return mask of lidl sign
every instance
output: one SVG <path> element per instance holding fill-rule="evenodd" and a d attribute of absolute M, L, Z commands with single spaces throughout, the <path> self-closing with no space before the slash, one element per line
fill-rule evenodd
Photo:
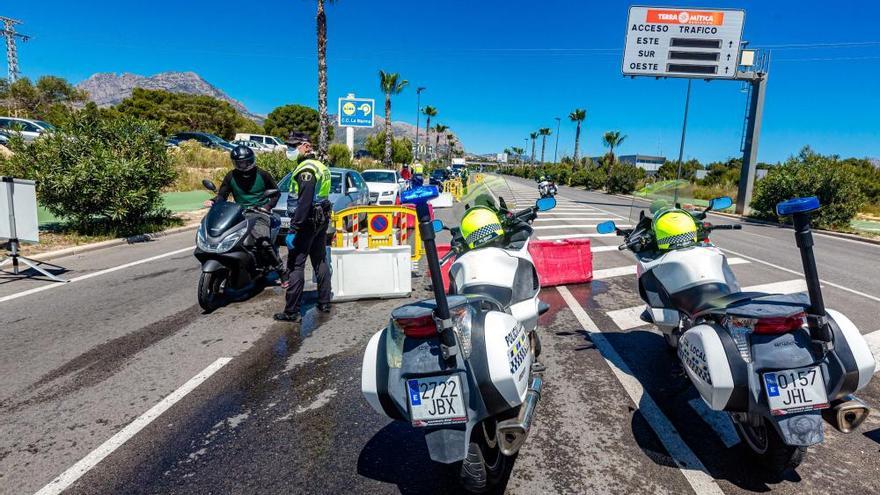
<path fill-rule="evenodd" d="M 338 109 L 338 125 L 341 127 L 361 127 L 372 128 L 374 125 L 374 116 L 375 100 L 366 98 L 339 98 Z"/>

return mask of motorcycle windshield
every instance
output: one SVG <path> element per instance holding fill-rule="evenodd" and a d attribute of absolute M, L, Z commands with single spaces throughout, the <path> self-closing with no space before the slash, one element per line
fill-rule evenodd
<path fill-rule="evenodd" d="M 676 180 L 667 180 L 648 178 L 644 186 L 633 193 L 634 198 L 631 205 L 629 218 L 631 224 L 635 224 L 639 219 L 642 211 L 646 216 L 653 217 L 658 211 L 679 207 L 689 210 L 703 209 L 709 201 L 695 199 L 694 185 L 687 180 L 682 179 Z"/>
<path fill-rule="evenodd" d="M 208 235 L 212 237 L 218 237 L 227 230 L 243 221 L 244 217 L 242 210 L 238 204 L 225 201 L 217 201 L 210 209 L 205 219 L 205 225 Z"/>
<path fill-rule="evenodd" d="M 514 211 L 520 208 L 516 198 L 506 180 L 501 176 L 485 174 L 479 182 L 473 182 L 467 185 L 460 200 L 455 202 L 452 211 L 454 220 L 460 223 L 468 209 L 475 206 L 486 206 L 496 211 L 507 210 Z"/>

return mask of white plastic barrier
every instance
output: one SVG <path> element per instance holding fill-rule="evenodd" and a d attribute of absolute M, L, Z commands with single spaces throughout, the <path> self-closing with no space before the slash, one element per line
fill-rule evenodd
<path fill-rule="evenodd" d="M 428 202 L 435 208 L 448 208 L 453 206 L 453 195 L 448 192 L 441 192 L 438 197 L 431 200 Z"/>
<path fill-rule="evenodd" d="M 357 250 L 352 247 L 331 248 L 333 301 L 341 301 L 371 298 L 385 298 L 408 297 L 412 291 L 411 274 L 411 246 L 385 246 L 375 249 Z"/>

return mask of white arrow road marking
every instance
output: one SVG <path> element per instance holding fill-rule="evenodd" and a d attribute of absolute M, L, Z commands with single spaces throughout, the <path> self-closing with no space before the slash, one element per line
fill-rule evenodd
<path fill-rule="evenodd" d="M 695 492 L 702 495 L 720 495 L 724 493 L 709 474 L 699 459 L 683 440 L 678 432 L 649 394 L 645 392 L 641 384 L 633 375 L 631 370 L 574 297 L 564 285 L 556 288 L 585 331 L 589 333 L 591 340 L 603 357 L 617 379 L 623 386 L 633 403 L 652 428 Z"/>
<path fill-rule="evenodd" d="M 699 414 L 703 421 L 713 429 L 718 437 L 724 444 L 726 448 L 730 448 L 739 443 L 740 439 L 730 418 L 726 413 L 719 411 L 712 410 L 701 398 L 695 398 L 688 401 L 692 409 Z"/>
<path fill-rule="evenodd" d="M 198 374 L 162 400 L 98 447 L 81 460 L 65 471 L 37 492 L 36 495 L 56 495 L 61 493 L 113 452 L 147 426 L 207 379 L 232 360 L 228 357 L 223 357 L 218 359 Z"/>

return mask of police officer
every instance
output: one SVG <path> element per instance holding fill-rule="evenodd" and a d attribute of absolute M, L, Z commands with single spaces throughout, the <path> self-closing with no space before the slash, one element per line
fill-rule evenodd
<path fill-rule="evenodd" d="M 311 143 L 307 134 L 294 132 L 288 138 L 287 145 L 294 150 L 292 159 L 296 162 L 290 183 L 289 201 L 296 200 L 296 207 L 290 214 L 290 230 L 286 240 L 289 249 L 287 263 L 289 274 L 285 308 L 283 312 L 275 314 L 274 319 L 280 321 L 296 322 L 301 320 L 300 309 L 304 285 L 305 260 L 309 258 L 317 278 L 318 288 L 318 310 L 325 313 L 330 311 L 331 286 L 330 275 L 325 253 L 328 226 L 332 210 L 329 198 L 331 183 L 330 171 L 325 165 L 314 157 Z M 289 202 L 288 211 L 293 206 Z"/>

